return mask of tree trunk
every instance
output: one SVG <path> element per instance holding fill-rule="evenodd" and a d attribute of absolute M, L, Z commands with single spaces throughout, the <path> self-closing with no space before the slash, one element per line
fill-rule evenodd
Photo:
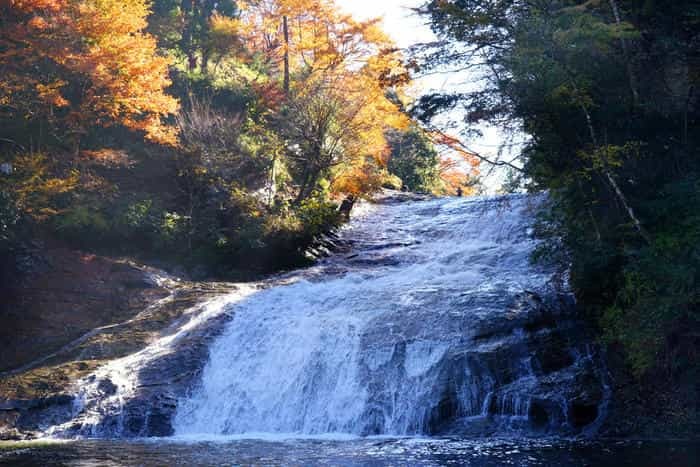
<path fill-rule="evenodd" d="M 315 167 L 307 171 L 304 180 L 294 204 L 298 205 L 310 196 L 313 192 L 320 177 L 321 170 Z"/>
<path fill-rule="evenodd" d="M 299 192 L 294 202 L 295 205 L 299 205 L 304 198 L 307 186 L 309 182 L 309 170 L 308 165 L 304 168 L 302 178 L 302 182 L 299 188 Z"/>
<path fill-rule="evenodd" d="M 203 49 L 202 51 L 201 66 L 201 70 L 203 74 L 207 74 L 208 70 L 208 65 L 210 54 L 210 50 L 208 49 Z"/>
<path fill-rule="evenodd" d="M 181 41 L 181 46 L 187 57 L 189 71 L 195 71 L 197 64 L 197 60 L 194 47 L 194 29 L 195 19 L 194 21 L 196 5 L 195 4 L 196 0 L 183 0 L 182 4 L 183 16 L 183 33 Z"/>
<path fill-rule="evenodd" d="M 288 20 L 287 16 L 283 16 L 283 24 L 284 46 L 284 82 L 283 86 L 285 95 L 289 95 L 290 85 L 290 69 L 289 46 L 289 37 Z"/>
<path fill-rule="evenodd" d="M 602 172 L 613 191 L 627 213 L 641 237 L 649 244 L 651 243 L 651 239 L 643 227 L 641 222 L 628 202 L 626 197 L 612 175 L 605 160 L 603 160 L 603 167 Z M 585 105 L 581 104 L 581 108 L 585 115 L 586 120 L 591 139 L 595 148 L 599 149 L 598 139 L 592 121 L 592 119 Z"/>
<path fill-rule="evenodd" d="M 634 106 L 637 107 L 639 103 L 639 97 L 637 79 L 632 66 L 629 54 L 627 42 L 623 37 L 620 41 L 626 64 L 627 71 L 631 92 L 632 93 Z M 617 25 L 620 26 L 622 22 L 619 8 L 616 0 L 609 0 L 610 5 Z"/>
<path fill-rule="evenodd" d="M 275 198 L 277 193 L 276 180 L 277 176 L 276 172 L 277 158 L 276 153 L 273 157 L 270 170 L 269 189 L 268 207 L 273 207 L 275 202 Z"/>
<path fill-rule="evenodd" d="M 318 169 L 314 169 L 314 171 L 307 186 L 307 192 L 305 196 L 302 200 L 308 198 L 313 192 L 316 187 L 317 184 L 320 177 L 320 170 Z"/>

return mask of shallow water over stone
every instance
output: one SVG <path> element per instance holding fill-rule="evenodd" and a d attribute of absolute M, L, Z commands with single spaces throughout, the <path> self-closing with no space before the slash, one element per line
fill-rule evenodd
<path fill-rule="evenodd" d="M 235 305 L 233 319 L 213 344 L 199 384 L 190 396 L 179 401 L 174 426 L 176 435 L 266 433 L 386 435 L 464 434 L 485 436 L 497 433 L 543 432 L 576 433 L 593 428 L 604 415 L 606 392 L 596 357 L 572 314 L 573 300 L 562 277 L 554 269 L 533 265 L 529 259 L 536 244 L 531 234 L 534 212 L 544 199 L 525 195 L 472 200 L 444 199 L 405 203 L 388 203 L 370 208 L 341 235 L 352 245 L 347 253 L 333 256 L 315 268 L 290 275 L 287 283 L 252 295 Z"/>
<path fill-rule="evenodd" d="M 517 466 L 540 466 L 655 467 L 661 465 L 680 467 L 694 467 L 700 464 L 700 450 L 697 445 L 686 443 L 626 442 L 579 442 L 543 439 L 539 440 L 518 440 L 402 439 L 315 440 L 274 441 L 270 440 L 224 440 L 204 442 L 163 441 L 156 440 L 114 441 L 80 441 L 34 447 L 30 444 L 3 448 L 0 442 L 0 465 L 34 467 L 77 466 L 98 466 L 111 467 L 137 465 L 145 467 L 158 466 L 220 466 L 224 465 L 247 466 L 299 466 L 306 465 L 333 466 L 436 466 L 452 465 L 481 467 L 510 465 Z"/>
<path fill-rule="evenodd" d="M 518 195 L 479 199 L 438 199 L 405 202 L 389 199 L 377 205 L 363 205 L 353 221 L 340 234 L 341 250 L 312 267 L 259 284 L 250 284 L 200 306 L 182 326 L 137 354 L 111 363 L 79 384 L 72 419 L 46 431 L 56 437 L 218 436 L 257 433 L 298 436 L 327 434 L 404 436 L 443 435 L 470 437 L 593 434 L 605 416 L 609 393 L 599 357 L 575 315 L 574 302 L 562 272 L 529 260 L 537 242 L 532 236 L 532 222 L 544 196 Z"/>

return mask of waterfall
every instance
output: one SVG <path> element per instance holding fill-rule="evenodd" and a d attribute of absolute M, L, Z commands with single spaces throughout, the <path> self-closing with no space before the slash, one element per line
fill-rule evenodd
<path fill-rule="evenodd" d="M 490 433 L 509 431 L 579 432 L 601 421 L 606 389 L 599 375 L 599 365 L 573 312 L 573 300 L 561 272 L 550 266 L 532 264 L 530 257 L 537 243 L 532 234 L 533 213 L 544 202 L 544 196 L 513 195 L 504 197 L 444 199 L 366 205 L 340 235 L 351 246 L 311 268 L 287 275 L 278 285 L 261 290 L 230 306 L 231 319 L 210 346 L 208 360 L 195 387 L 178 400 L 172 426 L 176 435 L 229 435 L 250 433 L 388 435 Z"/>

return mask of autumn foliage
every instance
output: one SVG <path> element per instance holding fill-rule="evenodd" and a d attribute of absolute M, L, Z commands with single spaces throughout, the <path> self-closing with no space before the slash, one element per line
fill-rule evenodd
<path fill-rule="evenodd" d="M 336 192 L 359 194 L 378 188 L 379 173 L 386 164 L 388 145 L 385 135 L 390 128 L 406 128 L 409 120 L 402 111 L 399 97 L 400 89 L 408 80 L 408 74 L 394 45 L 380 27 L 378 20 L 359 21 L 341 12 L 332 1 L 290 0 L 247 1 L 242 7 L 242 18 L 247 27 L 247 42 L 263 56 L 278 84 L 273 89 L 281 90 L 286 96 L 280 118 L 289 120 L 283 127 L 289 130 L 286 137 L 304 149 L 305 159 L 293 158 L 293 165 L 300 180 L 299 200 L 309 195 L 321 177 L 329 179 Z M 279 102 L 279 94 L 270 91 L 271 102 Z"/>
<path fill-rule="evenodd" d="M 149 4 L 144 0 L 0 0 L 0 112 L 26 119 L 44 119 L 76 140 L 93 125 L 109 126 L 117 124 L 146 133 L 146 137 L 156 142 L 173 143 L 176 137 L 174 131 L 163 123 L 163 118 L 177 111 L 178 101 L 164 92 L 170 83 L 167 77 L 169 60 L 157 54 L 155 39 L 144 32 Z"/>
<path fill-rule="evenodd" d="M 403 182 L 388 167 L 393 152 L 388 137 L 414 126 L 406 110 L 410 105 L 405 89 L 411 78 L 404 56 L 382 29 L 380 19 L 358 20 L 343 12 L 333 0 L 0 0 L 0 166 L 0 226 L 13 226 L 14 232 L 45 229 L 50 235 L 86 247 L 110 247 L 118 251 L 155 254 L 193 265 L 204 263 L 224 276 L 237 264 L 269 270 L 291 266 L 315 236 L 339 223 L 338 202 L 347 195 L 367 196 L 384 186 L 400 188 Z M 437 159 L 429 158 L 426 171 L 437 173 L 440 168 Z"/>
<path fill-rule="evenodd" d="M 441 159 L 439 165 L 439 174 L 448 192 L 453 193 L 459 189 L 466 194 L 471 194 L 474 190 L 472 186 L 466 186 L 466 182 L 480 173 L 478 169 L 480 162 L 478 155 L 467 149 L 464 143 L 458 138 L 436 129 L 431 129 L 427 134 L 435 146 L 446 149 L 449 153 Z"/>

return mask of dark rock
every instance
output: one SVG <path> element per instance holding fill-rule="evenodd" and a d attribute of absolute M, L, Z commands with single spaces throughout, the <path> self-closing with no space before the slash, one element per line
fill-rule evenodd
<path fill-rule="evenodd" d="M 66 394 L 57 396 L 27 400 L 4 401 L 0 410 L 0 414 L 6 414 L 5 423 L 0 422 L 0 439 L 17 439 L 18 433 L 21 438 L 33 438 L 35 433 L 43 428 L 66 422 L 70 419 L 72 412 L 73 397 Z"/>
<path fill-rule="evenodd" d="M 105 396 L 109 396 L 115 394 L 117 390 L 117 386 L 108 379 L 106 379 L 99 382 L 98 386 L 98 390 Z"/>
<path fill-rule="evenodd" d="M 581 403 L 577 401 L 573 401 L 570 405 L 569 416 L 570 423 L 577 428 L 582 428 L 591 424 L 597 419 L 599 412 L 598 404 L 586 403 Z"/>
<path fill-rule="evenodd" d="M 98 426 L 81 423 L 81 415 L 77 415 L 77 426 L 64 434 L 68 436 L 119 437 L 171 436 L 174 432 L 172 425 L 172 420 L 177 408 L 177 400 L 189 393 L 196 382 L 207 359 L 209 342 L 220 333 L 230 316 L 223 314 L 201 325 L 176 341 L 170 351 L 145 363 L 134 376 L 137 382 L 136 392 L 130 396 L 123 406 L 114 407 L 105 404 L 104 396 L 114 394 L 115 386 L 108 378 L 97 382 L 98 391 L 103 394 L 87 401 L 82 413 L 96 412 L 105 415 Z"/>
<path fill-rule="evenodd" d="M 546 406 L 548 405 L 540 400 L 534 400 L 530 402 L 529 415 L 531 421 L 535 427 L 540 428 L 546 428 L 550 423 L 550 418 L 549 411 Z"/>
<path fill-rule="evenodd" d="M 534 341 L 532 346 L 532 353 L 537 363 L 538 369 L 541 374 L 548 374 L 570 366 L 574 364 L 575 359 L 570 350 L 570 344 L 560 332 L 553 332 L 544 335 L 540 338 Z"/>

